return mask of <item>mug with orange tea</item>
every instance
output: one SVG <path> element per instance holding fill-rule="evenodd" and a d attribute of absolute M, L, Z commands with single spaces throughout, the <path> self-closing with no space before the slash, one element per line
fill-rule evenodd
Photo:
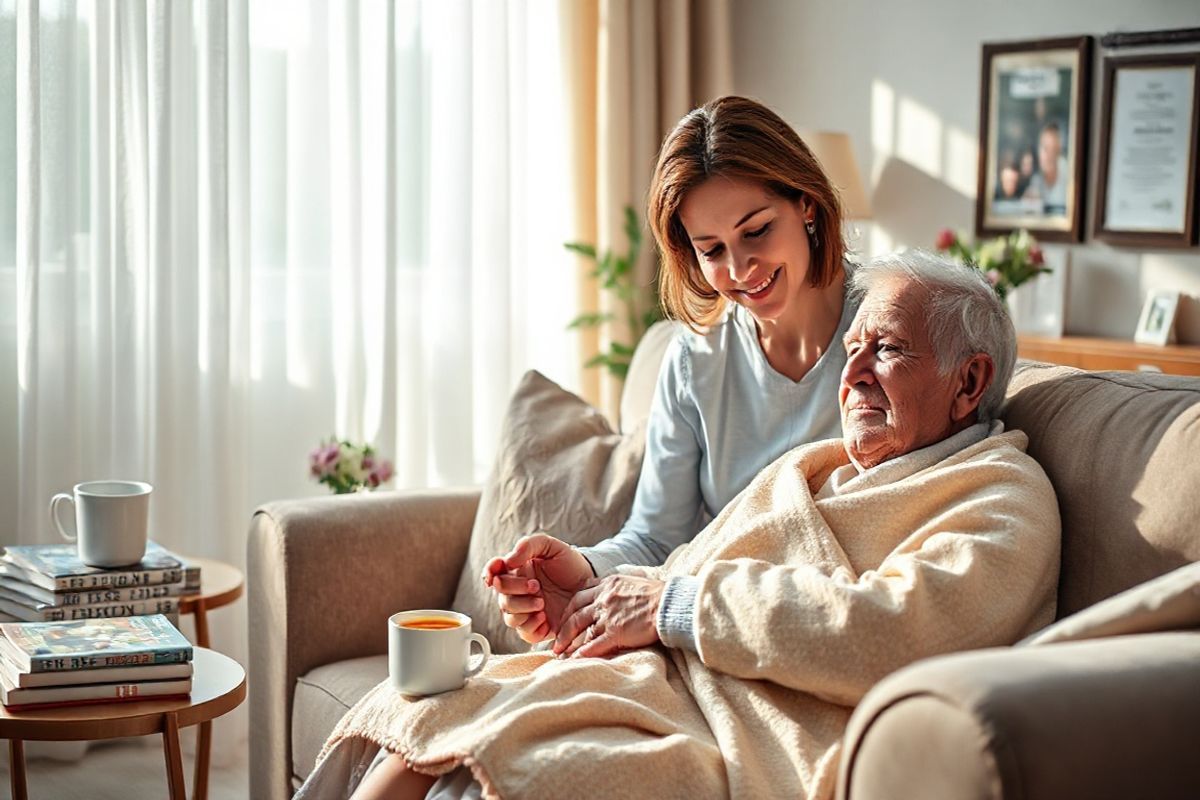
<path fill-rule="evenodd" d="M 430 695 L 461 688 L 467 678 L 477 674 L 483 667 L 491 653 L 488 640 L 480 634 L 471 633 L 471 617 L 452 611 L 426 609 L 400 612 L 389 617 L 389 676 L 391 685 L 403 694 L 420 696 Z M 471 644 L 477 644 L 481 651 L 477 664 L 471 665 Z"/>

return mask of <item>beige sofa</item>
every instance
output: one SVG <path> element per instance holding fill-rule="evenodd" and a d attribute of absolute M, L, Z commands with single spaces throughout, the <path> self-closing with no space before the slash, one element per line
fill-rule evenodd
<path fill-rule="evenodd" d="M 919 662 L 889 677 L 869 694 L 850 721 L 838 795 L 856 800 L 892 798 L 1200 798 L 1200 629 L 950 655 Z M 387 493 L 271 503 L 252 520 L 248 545 L 250 622 L 251 796 L 258 800 L 286 798 L 311 770 L 322 742 L 346 709 L 386 675 L 386 619 L 393 611 L 417 607 L 447 607 L 453 598 L 480 494 L 478 488 Z M 1010 389 L 1005 422 L 1030 434 L 1030 452 L 1042 463 L 1058 491 L 1063 523 L 1060 618 L 1200 558 L 1200 380 L 1126 373 L 1092 373 L 1022 363 Z M 640 346 L 621 402 L 626 428 L 645 414 L 667 331 L 657 327 Z"/>

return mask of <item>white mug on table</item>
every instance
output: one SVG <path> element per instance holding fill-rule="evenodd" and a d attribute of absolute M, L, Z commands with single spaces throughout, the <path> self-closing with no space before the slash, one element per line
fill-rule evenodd
<path fill-rule="evenodd" d="M 120 567 L 139 563 L 144 557 L 148 535 L 148 507 L 152 487 L 145 482 L 109 480 L 78 483 L 71 494 L 57 493 L 50 502 L 50 515 L 55 527 L 66 540 L 77 543 L 80 561 L 90 566 L 103 567 Z M 69 533 L 60 520 L 57 510 L 59 503 L 70 503 L 74 506 L 75 534 Z"/>
<path fill-rule="evenodd" d="M 452 611 L 427 609 L 395 613 L 389 619 L 389 675 L 392 686 L 403 694 L 418 696 L 430 695 L 462 688 L 467 678 L 477 674 L 483 667 L 491 653 L 488 640 L 480 634 L 471 632 L 471 617 Z M 477 644 L 482 652 L 477 664 L 469 665 L 471 644 Z"/>

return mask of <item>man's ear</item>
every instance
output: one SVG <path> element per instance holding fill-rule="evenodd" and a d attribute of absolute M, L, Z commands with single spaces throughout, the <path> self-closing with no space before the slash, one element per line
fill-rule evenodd
<path fill-rule="evenodd" d="M 961 365 L 958 371 L 958 387 L 951 406 L 951 419 L 956 423 L 968 419 L 977 409 L 984 393 L 991 384 L 995 373 L 995 366 L 990 356 L 983 353 L 977 353 Z"/>

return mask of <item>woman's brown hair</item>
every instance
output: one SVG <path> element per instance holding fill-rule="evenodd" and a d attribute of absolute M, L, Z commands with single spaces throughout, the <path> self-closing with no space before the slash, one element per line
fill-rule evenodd
<path fill-rule="evenodd" d="M 684 321 L 694 331 L 718 322 L 727 302 L 704 279 L 691 242 L 678 214 L 686 193 L 714 175 L 762 182 L 771 192 L 791 201 L 807 196 L 813 204 L 818 246 L 810 250 L 809 281 L 813 287 L 826 287 L 837 273 L 846 250 L 841 231 L 842 213 L 840 200 L 813 153 L 790 126 L 770 109 L 755 101 L 739 96 L 724 96 L 688 113 L 663 141 L 649 193 L 648 219 L 663 258 L 658 276 L 661 301 L 667 316 Z"/>

